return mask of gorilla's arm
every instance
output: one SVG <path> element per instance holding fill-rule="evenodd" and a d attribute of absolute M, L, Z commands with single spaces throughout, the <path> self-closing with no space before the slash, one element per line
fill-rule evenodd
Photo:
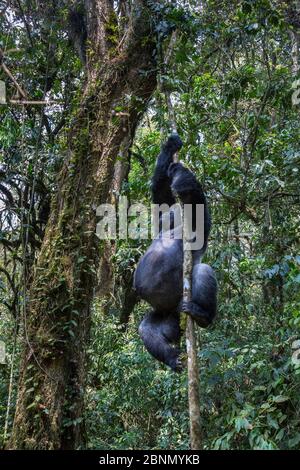
<path fill-rule="evenodd" d="M 169 138 L 167 142 L 162 147 L 161 152 L 158 157 L 152 181 L 151 190 L 152 188 L 152 200 L 154 204 L 161 204 L 165 203 L 171 206 L 175 203 L 175 199 L 172 193 L 170 186 L 170 179 L 168 175 L 168 169 L 173 160 L 174 155 L 183 145 L 181 140 L 177 134 L 172 134 Z"/>
<path fill-rule="evenodd" d="M 180 199 L 183 204 L 202 204 L 206 205 L 206 200 L 201 184 L 197 180 L 193 173 L 185 167 L 180 163 L 170 163 L 167 173 L 170 181 L 171 191 L 172 189 L 173 193 L 178 195 Z"/>

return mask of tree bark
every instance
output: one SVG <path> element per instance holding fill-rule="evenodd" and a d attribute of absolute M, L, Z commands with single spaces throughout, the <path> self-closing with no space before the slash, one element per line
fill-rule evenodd
<path fill-rule="evenodd" d="M 84 422 L 84 396 L 86 349 L 90 326 L 90 305 L 96 284 L 96 274 L 99 261 L 99 241 L 95 234 L 96 220 L 95 207 L 106 202 L 113 177 L 114 165 L 121 145 L 126 135 L 132 135 L 156 85 L 156 68 L 154 62 L 155 35 L 151 25 L 151 15 L 143 1 L 128 2 L 131 6 L 126 32 L 122 31 L 122 38 L 111 39 L 111 23 L 117 21 L 111 1 L 89 0 L 88 5 L 88 33 L 87 78 L 80 107 L 69 132 L 69 147 L 67 160 L 60 175 L 57 193 L 52 203 L 51 214 L 36 267 L 33 281 L 24 311 L 25 345 L 21 368 L 17 405 L 12 435 L 8 447 L 15 449 L 74 449 L 84 446 L 85 437 Z M 124 115 L 116 117 L 115 108 L 124 110 Z"/>
<path fill-rule="evenodd" d="M 188 370 L 188 394 L 189 410 L 190 432 L 190 446 L 191 450 L 200 450 L 202 445 L 201 421 L 200 404 L 200 380 L 197 353 L 197 345 L 194 321 L 190 315 L 187 315 L 186 334 L 186 340 L 187 358 L 188 362 L 187 366 Z M 192 253 L 189 248 L 185 247 L 184 252 L 183 275 L 183 300 L 187 302 L 191 301 L 192 287 L 192 280 L 193 262 Z M 184 234 L 184 240 L 186 244 L 186 234 Z"/>
<path fill-rule="evenodd" d="M 106 315 L 108 313 L 111 301 L 114 296 L 115 282 L 114 267 L 112 262 L 112 258 L 116 252 L 116 244 L 114 240 L 106 240 L 103 244 L 102 256 L 100 261 L 98 274 L 99 282 L 96 288 L 95 295 L 100 298 L 104 299 L 103 306 L 103 310 Z M 134 135 L 127 134 L 120 146 L 118 158 L 114 166 L 114 174 L 111 182 L 111 186 L 109 192 L 108 200 L 111 204 L 116 205 L 122 188 L 122 182 L 127 180 L 130 168 L 129 148 L 130 148 Z"/>
<path fill-rule="evenodd" d="M 200 401 L 200 393 L 199 386 L 200 379 L 197 354 L 197 345 L 194 321 L 189 315 L 187 315 L 186 338 L 186 342 L 188 362 L 188 392 L 189 410 L 190 432 L 190 446 L 191 450 L 202 450 L 202 435 L 201 424 Z"/>

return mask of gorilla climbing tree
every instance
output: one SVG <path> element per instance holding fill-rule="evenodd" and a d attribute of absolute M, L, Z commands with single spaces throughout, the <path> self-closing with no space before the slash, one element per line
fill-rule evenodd
<path fill-rule="evenodd" d="M 21 449 L 58 449 L 79 448 L 84 442 L 83 397 L 85 373 L 86 347 L 90 324 L 90 308 L 99 260 L 99 242 L 95 234 L 96 218 L 95 207 L 107 200 L 114 167 L 122 142 L 130 135 L 129 144 L 156 84 L 154 13 L 146 0 L 114 2 L 107 0 L 91 0 L 86 11 L 82 11 L 82 23 L 76 30 L 86 38 L 86 47 L 79 53 L 86 64 L 86 78 L 80 105 L 74 117 L 68 136 L 68 155 L 59 176 L 58 189 L 51 206 L 51 213 L 30 289 L 25 295 L 24 318 L 26 342 L 21 366 L 19 388 L 14 424 L 9 447 Z M 79 38 L 76 43 L 76 48 L 83 40 Z"/>
<path fill-rule="evenodd" d="M 175 24 L 178 35 L 169 67 L 160 74 L 173 100 L 174 116 L 184 145 L 180 158 L 201 184 L 208 200 L 213 223 L 205 260 L 216 271 L 219 282 L 219 315 L 216 323 L 200 333 L 199 364 L 202 432 L 200 445 L 205 449 L 227 450 L 232 449 L 300 449 L 300 420 L 299 327 L 300 323 L 299 190 L 299 64 L 300 10 L 295 1 L 269 0 L 226 2 L 187 0 L 165 0 L 171 7 L 161 20 L 157 16 L 158 1 L 140 2 L 124 1 L 82 0 L 83 7 L 69 9 L 75 0 L 9 0 L 0 10 L 0 83 L 4 84 L 0 108 L 0 339 L 5 344 L 6 358 L 0 357 L 0 447 L 21 448 L 158 449 L 185 449 L 189 448 L 186 374 L 176 374 L 154 360 L 144 348 L 136 330 L 146 312 L 145 303 L 136 306 L 129 322 L 127 318 L 134 302 L 129 285 L 136 262 L 150 245 L 146 240 L 118 240 L 107 254 L 94 235 L 95 214 L 91 206 L 112 199 L 108 192 L 127 194 L 131 201 L 150 205 L 149 182 L 159 150 L 160 129 L 166 130 L 170 122 L 163 93 L 156 91 L 135 136 L 129 159 L 126 151 L 138 120 L 155 86 L 156 64 L 152 53 L 161 45 L 153 33 L 168 34 Z M 103 272 L 115 271 L 109 306 L 103 309 L 103 295 L 93 303 L 93 316 L 89 312 L 90 301 L 100 287 L 107 289 Z M 122 307 L 127 329 L 124 335 L 118 323 Z M 96 282 L 95 265 L 101 270 L 101 282 Z M 50 199 L 54 199 L 46 234 L 45 227 L 49 218 Z M 19 391 L 16 382 L 21 368 Z M 162 45 L 169 51 L 169 39 Z M 23 362 L 18 351 L 24 349 Z M 86 348 L 89 364 L 85 368 Z"/>

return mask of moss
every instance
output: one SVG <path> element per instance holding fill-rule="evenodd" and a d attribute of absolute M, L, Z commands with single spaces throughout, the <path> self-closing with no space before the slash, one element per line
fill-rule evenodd
<path fill-rule="evenodd" d="M 107 35 L 107 38 L 109 42 L 112 47 L 117 45 L 119 41 L 119 29 L 117 17 L 115 13 L 116 12 L 112 12 L 109 17 L 107 22 L 105 26 L 105 30 Z"/>

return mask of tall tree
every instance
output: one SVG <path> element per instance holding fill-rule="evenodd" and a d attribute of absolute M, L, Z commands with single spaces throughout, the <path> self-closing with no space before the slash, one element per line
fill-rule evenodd
<path fill-rule="evenodd" d="M 53 201 L 49 221 L 34 274 L 34 278 L 24 308 L 24 319 L 26 343 L 22 360 L 17 405 L 12 436 L 8 447 L 22 449 L 66 449 L 79 448 L 84 442 L 84 391 L 86 352 L 90 323 L 90 308 L 99 260 L 99 241 L 95 235 L 96 219 L 95 207 L 106 201 L 113 176 L 114 165 L 125 136 L 132 138 L 140 118 L 156 85 L 155 40 L 153 16 L 145 0 L 122 1 L 118 10 L 115 2 L 108 0 L 88 0 L 84 16 L 80 11 L 71 19 L 75 26 L 73 33 L 82 34 L 82 42 L 87 38 L 86 57 L 83 49 L 80 55 L 86 62 L 87 77 L 82 94 L 82 100 L 69 132 L 68 156 L 59 177 L 58 191 Z M 82 21 L 80 28 L 76 21 Z"/>

